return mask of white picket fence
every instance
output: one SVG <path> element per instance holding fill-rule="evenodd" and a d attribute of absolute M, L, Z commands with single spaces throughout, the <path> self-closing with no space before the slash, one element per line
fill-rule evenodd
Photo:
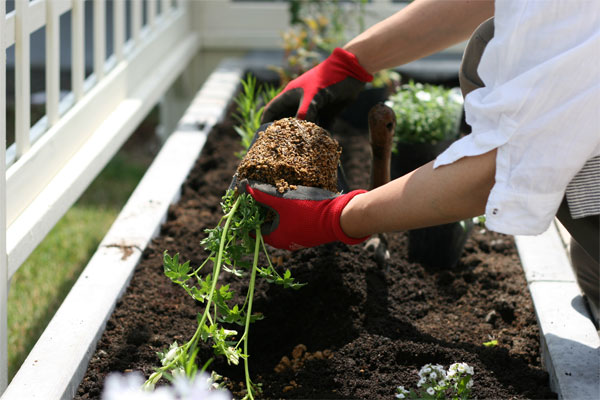
<path fill-rule="evenodd" d="M 7 13 L 7 0 L 1 0 L 0 6 L 0 143 L 0 224 L 7 228 L 0 230 L 0 395 L 7 386 L 7 297 L 11 277 L 61 217 L 67 211 L 143 119 L 201 50 L 221 49 L 236 50 L 279 47 L 281 32 L 288 28 L 288 4 L 283 1 L 237 2 L 233 0 L 112 0 L 14 0 L 14 8 Z M 45 116 L 32 125 L 30 112 L 31 102 L 31 34 L 45 27 Z M 71 90 L 64 97 L 60 90 L 61 59 L 61 16 L 69 13 L 71 29 L 68 40 L 70 47 Z M 14 142 L 6 147 L 7 105 L 7 50 L 14 48 Z M 387 0 L 373 0 L 368 6 L 365 21 L 367 26 L 391 14 L 405 5 Z M 92 7 L 93 45 L 88 50 L 83 39 L 86 26 L 85 7 Z M 86 50 L 93 54 L 92 73 L 86 77 Z M 107 37 L 112 38 L 112 47 L 107 45 Z"/>

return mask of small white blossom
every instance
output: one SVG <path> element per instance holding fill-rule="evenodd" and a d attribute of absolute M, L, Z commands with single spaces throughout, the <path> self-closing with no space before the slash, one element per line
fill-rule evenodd
<path fill-rule="evenodd" d="M 444 99 L 442 98 L 444 97 L 438 96 L 437 95 L 436 100 L 437 104 L 442 107 L 444 107 L 445 103 Z"/>
<path fill-rule="evenodd" d="M 434 395 L 435 393 L 435 391 L 433 387 L 428 387 L 427 390 L 426 390 L 429 395 Z"/>
<path fill-rule="evenodd" d="M 162 387 L 152 391 L 146 391 L 142 390 L 143 380 L 141 374 L 133 372 L 125 375 L 114 373 L 108 376 L 105 385 L 102 396 L 102 400 L 231 400 L 231 395 L 226 390 L 211 390 L 211 381 L 209 376 L 205 374 L 198 374 L 193 381 L 188 380 L 184 375 L 176 375 L 174 383 L 172 387 Z"/>
<path fill-rule="evenodd" d="M 466 368 L 466 370 L 467 374 L 472 375 L 474 375 L 474 371 L 473 367 L 467 365 Z"/>
<path fill-rule="evenodd" d="M 415 95 L 417 98 L 418 99 L 422 101 L 430 101 L 431 99 L 431 94 L 427 92 L 423 91 L 418 91 Z"/>
<path fill-rule="evenodd" d="M 408 389 L 407 391 L 404 387 L 405 386 L 398 386 L 396 390 L 398 393 L 396 394 L 396 398 L 400 399 L 404 399 L 406 396 L 406 395 L 410 393 Z"/>
<path fill-rule="evenodd" d="M 443 379 L 439 381 L 438 384 L 440 386 L 446 386 L 448 382 L 446 381 L 448 380 Z"/>
<path fill-rule="evenodd" d="M 169 362 L 175 359 L 176 356 L 179 348 L 177 347 L 173 347 L 173 348 L 169 350 L 167 354 L 165 355 L 164 360 L 165 361 Z"/>
<path fill-rule="evenodd" d="M 466 385 L 466 388 L 470 389 L 473 385 L 473 380 L 469 380 Z"/>
<path fill-rule="evenodd" d="M 436 372 L 430 372 L 432 373 L 428 376 L 433 380 L 434 380 L 438 377 L 437 376 Z"/>
<path fill-rule="evenodd" d="M 424 378 L 422 378 L 418 381 L 417 386 L 420 387 L 424 384 L 426 383 L 426 379 Z"/>

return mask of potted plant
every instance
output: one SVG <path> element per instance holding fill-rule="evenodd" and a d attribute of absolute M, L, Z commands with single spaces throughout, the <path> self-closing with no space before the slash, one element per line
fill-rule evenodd
<path fill-rule="evenodd" d="M 397 121 L 393 142 L 393 151 L 391 163 L 391 178 L 395 179 L 433 160 L 455 140 L 460 136 L 459 131 L 463 108 L 463 99 L 458 88 L 449 89 L 440 85 L 418 83 L 412 81 L 401 86 L 397 92 L 391 95 L 387 103 L 396 113 Z M 467 220 L 459 222 L 409 231 L 409 258 L 429 266 L 452 267 L 457 263 L 472 226 L 472 221 Z"/>

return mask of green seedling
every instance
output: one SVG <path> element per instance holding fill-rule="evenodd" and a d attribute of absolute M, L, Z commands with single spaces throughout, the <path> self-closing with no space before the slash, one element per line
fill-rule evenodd
<path fill-rule="evenodd" d="M 254 136 L 261 124 L 261 120 L 265 105 L 279 93 L 281 90 L 270 85 L 258 85 L 256 78 L 252 75 L 248 74 L 245 80 L 241 80 L 242 89 L 234 100 L 237 106 L 234 117 L 239 123 L 234 128 L 240 137 L 243 150 L 238 153 L 238 157 L 242 158 L 251 144 Z"/>
<path fill-rule="evenodd" d="M 167 377 L 180 374 L 193 378 L 198 371 L 195 359 L 199 350 L 198 344 L 200 340 L 211 343 L 215 355 L 224 356 L 229 364 L 237 365 L 243 359 L 247 392 L 245 399 L 252 399 L 261 388 L 251 381 L 248 363 L 248 345 L 250 324 L 264 317 L 259 313 L 253 313 L 253 300 L 256 276 L 287 288 L 298 289 L 304 285 L 296 282 L 288 269 L 281 275 L 276 271 L 270 260 L 260 229 L 266 214 L 265 209 L 257 204 L 251 196 L 229 190 L 223 198 L 221 204 L 224 215 L 215 228 L 205 230 L 209 234 L 201 243 L 210 254 L 200 266 L 192 267 L 188 261 L 181 264 L 178 253 L 171 257 L 166 251 L 164 255 L 164 273 L 175 283 L 182 287 L 190 296 L 204 305 L 204 311 L 198 314 L 198 327 L 190 340 L 181 346 L 175 341 L 166 351 L 158 353 L 162 364 L 147 380 L 145 387 L 151 389 L 163 376 Z M 229 285 L 218 284 L 219 278 L 223 272 L 232 274 L 241 279 L 248 279 L 248 289 L 243 304 L 234 304 L 234 294 Z M 265 254 L 267 262 L 266 266 L 259 266 L 259 255 L 261 251 Z M 243 332 L 240 337 L 237 330 L 225 328 L 224 324 L 243 327 Z M 211 263 L 212 271 L 204 276 L 200 274 L 201 270 Z"/>
<path fill-rule="evenodd" d="M 498 345 L 498 340 L 494 340 L 496 339 L 487 342 L 485 342 L 482 344 L 486 347 L 494 347 Z"/>

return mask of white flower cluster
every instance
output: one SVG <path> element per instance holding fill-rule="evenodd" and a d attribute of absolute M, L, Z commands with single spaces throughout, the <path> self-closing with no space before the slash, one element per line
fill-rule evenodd
<path fill-rule="evenodd" d="M 456 363 L 452 364 L 449 368 L 448 375 L 450 377 L 452 377 L 458 374 L 465 374 L 465 373 L 472 376 L 474 375 L 474 371 L 473 367 L 470 366 L 466 363 L 462 362 L 460 363 Z"/>
<path fill-rule="evenodd" d="M 405 389 L 404 386 L 398 386 L 396 390 L 397 392 L 395 396 L 398 399 L 404 399 L 410 392 L 410 391 Z"/>
<path fill-rule="evenodd" d="M 472 377 L 474 374 L 474 368 L 465 363 L 461 362 L 462 363 L 455 363 L 450 366 L 448 372 L 448 378 L 458 381 L 462 379 L 468 379 L 466 384 L 466 388 L 469 389 L 473 386 L 473 381 Z"/>
<path fill-rule="evenodd" d="M 446 386 L 446 372 L 442 365 L 436 364 L 425 364 L 418 373 L 420 378 L 417 384 L 418 387 L 421 387 L 425 385 L 430 386 Z"/>
<path fill-rule="evenodd" d="M 102 400 L 231 400 L 232 396 L 225 390 L 213 390 L 211 378 L 206 374 L 198 374 L 193 381 L 188 380 L 184 375 L 177 375 L 172 387 L 160 387 L 153 391 L 146 391 L 142 390 L 144 379 L 140 373 L 134 372 L 135 373 L 121 374 L 113 373 L 107 377 L 102 396 Z"/>

